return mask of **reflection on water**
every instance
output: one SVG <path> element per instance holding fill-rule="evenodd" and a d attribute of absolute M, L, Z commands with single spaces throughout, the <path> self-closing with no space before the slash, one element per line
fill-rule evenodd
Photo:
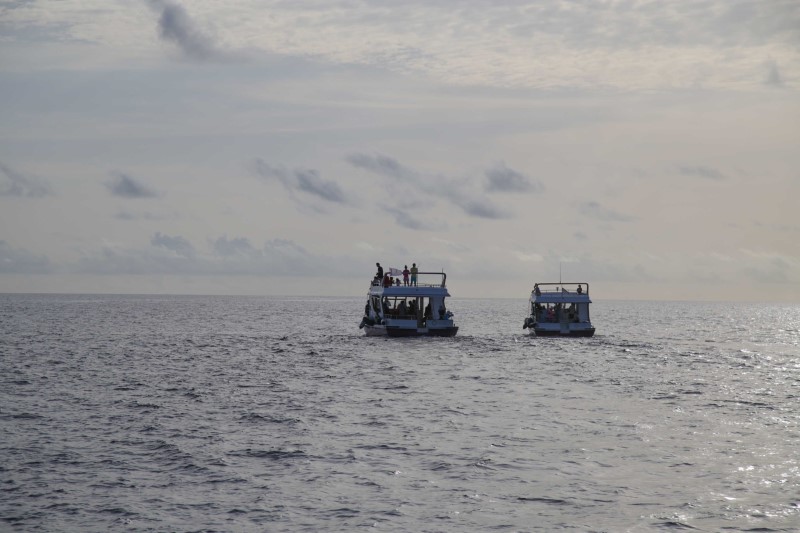
<path fill-rule="evenodd" d="M 535 338 L 521 328 L 529 306 L 525 300 L 449 300 L 461 332 L 453 339 L 367 339 L 359 328 L 363 298 L 128 297 L 4 295 L 0 297 L 0 417 L 1 519 L 9 530 L 105 530 L 123 527 L 136 530 L 347 531 L 364 527 L 395 531 L 501 531 L 570 529 L 580 531 L 646 531 L 667 529 L 792 531 L 800 522 L 800 458 L 798 454 L 798 392 L 800 385 L 800 307 L 787 305 L 597 302 L 591 308 L 596 337 L 579 339 Z"/>

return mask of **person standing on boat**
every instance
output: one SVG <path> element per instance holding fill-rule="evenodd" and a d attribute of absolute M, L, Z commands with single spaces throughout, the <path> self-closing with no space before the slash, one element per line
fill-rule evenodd
<path fill-rule="evenodd" d="M 376 264 L 377 268 L 377 272 L 375 277 L 382 280 L 384 276 L 384 272 L 382 267 L 379 262 L 377 263 Z"/>
<path fill-rule="evenodd" d="M 410 272 L 407 266 L 408 265 L 404 265 L 404 269 L 402 273 L 403 275 L 403 280 L 404 286 L 408 286 L 409 284 L 409 278 Z"/>
<path fill-rule="evenodd" d="M 417 281 L 418 269 L 416 265 L 416 263 L 412 263 L 412 266 L 410 270 L 411 277 L 410 281 L 410 285 L 415 286 L 417 286 Z"/>

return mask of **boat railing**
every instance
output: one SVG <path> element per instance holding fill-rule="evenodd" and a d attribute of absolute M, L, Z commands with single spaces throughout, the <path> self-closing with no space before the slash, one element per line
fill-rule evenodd
<path fill-rule="evenodd" d="M 423 287 L 446 288 L 446 273 L 442 272 L 418 272 L 416 286 L 419 287 Z M 375 278 L 371 282 L 371 286 L 380 287 L 383 285 L 383 281 Z M 402 283 L 402 278 L 393 278 L 396 279 L 400 279 L 401 283 L 400 287 L 407 286 Z M 430 278 L 437 277 L 434 281 Z M 396 287 L 399 285 L 392 285 Z"/>
<path fill-rule="evenodd" d="M 572 293 L 587 295 L 589 294 L 589 284 L 584 282 L 556 282 L 551 283 L 536 283 L 532 292 L 537 295 L 546 294 L 562 294 L 566 291 Z"/>

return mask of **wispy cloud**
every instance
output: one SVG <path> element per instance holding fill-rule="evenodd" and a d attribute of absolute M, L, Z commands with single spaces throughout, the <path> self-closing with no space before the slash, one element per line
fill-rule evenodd
<path fill-rule="evenodd" d="M 336 182 L 321 178 L 317 170 L 311 169 L 297 169 L 291 170 L 281 167 L 271 166 L 261 159 L 257 159 L 255 163 L 257 175 L 266 180 L 276 179 L 290 192 L 300 191 L 311 195 L 328 202 L 340 204 L 348 204 L 349 202 L 341 188 Z"/>
<path fill-rule="evenodd" d="M 179 236 L 168 236 L 158 232 L 153 235 L 150 242 L 154 246 L 164 248 L 171 251 L 180 256 L 190 258 L 195 256 L 195 250 L 191 243 L 183 237 Z"/>
<path fill-rule="evenodd" d="M 165 215 L 146 212 L 140 213 L 133 213 L 129 211 L 121 211 L 114 215 L 115 219 L 126 221 L 136 221 L 140 220 L 153 221 L 159 221 L 172 220 L 180 218 L 177 214 L 169 214 Z"/>
<path fill-rule="evenodd" d="M 509 213 L 495 204 L 488 198 L 482 195 L 473 193 L 469 190 L 471 185 L 468 180 L 457 180 L 438 175 L 423 174 L 408 167 L 389 157 L 382 155 L 370 155 L 361 153 L 348 155 L 345 160 L 355 167 L 395 180 L 412 184 L 416 190 L 448 201 L 459 208 L 466 214 L 472 217 L 491 219 L 511 218 Z"/>
<path fill-rule="evenodd" d="M 537 180 L 533 180 L 520 172 L 510 168 L 501 161 L 485 172 L 487 179 L 485 187 L 488 192 L 539 192 L 544 190 L 543 184 Z"/>
<path fill-rule="evenodd" d="M 49 273 L 52 269 L 51 263 L 47 257 L 42 255 L 37 255 L 21 248 L 14 247 L 4 240 L 0 240 L 0 273 L 37 274 Z"/>
<path fill-rule="evenodd" d="M 419 217 L 416 217 L 404 210 L 389 206 L 384 206 L 384 211 L 393 216 L 398 226 L 413 230 L 429 230 L 433 229 L 432 225 L 427 223 Z"/>
<path fill-rule="evenodd" d="M 48 196 L 53 194 L 52 190 L 48 184 L 42 180 L 34 177 L 24 175 L 12 169 L 4 164 L 0 163 L 0 173 L 5 177 L 0 182 L 0 196 L 11 196 L 36 198 Z"/>
<path fill-rule="evenodd" d="M 596 202 L 592 201 L 582 204 L 580 207 L 580 212 L 587 217 L 602 221 L 611 222 L 628 222 L 634 220 L 634 217 L 620 213 L 611 209 L 605 207 Z"/>
<path fill-rule="evenodd" d="M 402 165 L 394 159 L 380 154 L 375 155 L 359 154 L 349 154 L 346 159 L 351 165 L 391 178 L 416 182 L 420 181 L 418 173 Z"/>
<path fill-rule="evenodd" d="M 704 166 L 689 166 L 687 165 L 679 167 L 679 172 L 685 176 L 697 177 L 714 180 L 725 180 L 726 176 L 721 172 L 712 168 Z"/>
<path fill-rule="evenodd" d="M 257 255 L 257 251 L 251 244 L 247 238 L 234 238 L 228 239 L 227 235 L 215 239 L 212 244 L 212 248 L 215 255 L 222 257 L 236 257 Z"/>
<path fill-rule="evenodd" d="M 170 274 L 177 275 L 215 275 L 296 276 L 311 276 L 333 271 L 347 276 L 352 269 L 345 259 L 329 258 L 311 253 L 294 241 L 286 239 L 273 239 L 266 242 L 261 249 L 252 246 L 246 238 L 236 237 L 230 239 L 226 236 L 209 242 L 211 249 L 207 251 L 198 250 L 189 240 L 181 236 L 171 236 L 158 232 L 151 237 L 149 247 L 137 248 L 107 244 L 97 251 L 88 251 L 72 269 L 77 272 L 105 275 L 133 274 L 138 275 Z M 0 262 L 7 256 L 13 257 L 17 270 L 24 261 L 32 265 L 32 260 L 20 252 L 6 247 L 0 240 Z"/>
<path fill-rule="evenodd" d="M 113 195 L 125 198 L 133 199 L 148 198 L 153 198 L 159 196 L 158 192 L 140 182 L 128 175 L 120 172 L 112 174 L 112 180 L 106 183 L 106 186 Z"/>
<path fill-rule="evenodd" d="M 783 77 L 779 68 L 777 64 L 774 60 L 767 61 L 766 67 L 767 73 L 764 82 L 766 85 L 776 87 L 784 87 L 784 82 Z"/>

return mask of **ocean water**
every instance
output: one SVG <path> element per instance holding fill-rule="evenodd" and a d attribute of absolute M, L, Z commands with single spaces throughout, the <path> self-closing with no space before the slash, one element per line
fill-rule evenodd
<path fill-rule="evenodd" d="M 534 338 L 523 333 L 526 300 L 448 300 L 460 330 L 456 338 L 404 339 L 365 338 L 359 327 L 364 298 L 271 298 L 249 297 L 0 295 L 0 531 L 399 531 L 403 532 L 528 531 L 797 531 L 800 527 L 800 305 L 599 301 L 591 307 L 597 336 L 587 339 Z"/>

